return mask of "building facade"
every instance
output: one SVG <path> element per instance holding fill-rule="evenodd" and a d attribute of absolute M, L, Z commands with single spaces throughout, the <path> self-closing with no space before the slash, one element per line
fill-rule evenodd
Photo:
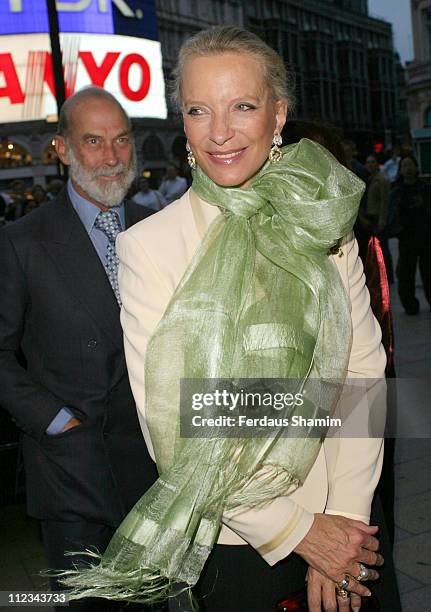
<path fill-rule="evenodd" d="M 414 60 L 408 64 L 407 70 L 408 80 L 408 107 L 411 125 L 412 129 L 431 128 L 431 0 L 411 0 L 412 26 L 413 30 L 414 52 Z"/>
<path fill-rule="evenodd" d="M 423 175 L 431 176 L 431 0 L 411 0 L 411 7 L 414 48 L 414 60 L 407 65 L 407 89 L 408 109 L 416 156 L 419 162 L 420 170 Z"/>
<path fill-rule="evenodd" d="M 268 0 L 248 6 L 246 18 L 247 25 L 279 51 L 295 73 L 297 81 L 298 113 L 300 118 L 329 122 L 340 128 L 346 137 L 355 139 L 364 153 L 371 150 L 373 142 L 378 141 L 388 145 L 401 136 L 398 121 L 400 115 L 397 67 L 397 61 L 393 47 L 392 27 L 389 23 L 369 16 L 366 0 L 330 0 L 312 1 L 291 0 L 280 2 Z"/>
<path fill-rule="evenodd" d="M 156 0 L 160 38 L 163 55 L 163 66 L 168 91 L 171 72 L 183 41 L 193 33 L 215 24 L 231 24 L 248 28 L 260 36 L 281 54 L 289 69 L 295 74 L 298 104 L 297 118 L 322 121 L 333 124 L 347 137 L 355 140 L 364 154 L 372 149 L 373 143 L 378 140 L 387 145 L 401 137 L 403 111 L 399 97 L 400 67 L 393 49 L 392 29 L 390 23 L 368 16 L 367 0 L 228 0 Z M 185 162 L 185 140 L 180 119 L 169 102 L 168 120 L 134 120 L 138 155 L 140 167 L 149 171 L 155 183 L 159 181 L 167 164 L 174 161 L 181 164 Z M 56 166 L 49 162 L 50 143 L 55 131 L 54 126 L 39 121 L 37 125 L 15 124 L 0 127 L 0 135 L 3 139 L 3 147 L 13 143 L 20 145 L 28 152 L 27 161 L 33 165 L 0 169 L 0 179 L 35 174 L 40 181 L 56 172 Z"/>

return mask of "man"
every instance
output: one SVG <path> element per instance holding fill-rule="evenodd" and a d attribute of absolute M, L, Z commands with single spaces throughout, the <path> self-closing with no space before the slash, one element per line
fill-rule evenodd
<path fill-rule="evenodd" d="M 1 193 L 0 194 L 0 227 L 4 225 L 6 223 L 5 222 L 6 202 Z"/>
<path fill-rule="evenodd" d="M 12 182 L 11 186 L 12 196 L 11 202 L 7 208 L 6 215 L 6 221 L 14 221 L 18 219 L 24 215 L 27 203 L 26 194 L 26 190 L 25 183 L 19 179 Z"/>
<path fill-rule="evenodd" d="M 153 212 L 123 200 L 135 176 L 135 157 L 129 119 L 115 98 L 100 88 L 88 88 L 78 92 L 66 101 L 60 114 L 56 150 L 63 163 L 69 166 L 71 179 L 59 196 L 24 218 L 2 229 L 0 237 L 0 405 L 8 411 L 23 433 L 28 513 L 41 520 L 43 538 L 49 567 L 56 569 L 70 567 L 79 557 L 64 557 L 64 551 L 104 550 L 118 524 L 157 476 L 142 437 L 126 370 L 120 321 L 120 302 L 116 274 L 115 238 L 117 233 Z M 85 611 L 108 610 L 110 603 L 86 600 L 69 604 Z M 25 359 L 26 368 L 18 357 L 20 349 Z"/>
<path fill-rule="evenodd" d="M 47 186 L 47 200 L 51 200 L 58 196 L 59 194 L 62 190 L 64 186 L 63 180 L 59 179 L 53 179 L 51 180 L 50 180 Z"/>
<path fill-rule="evenodd" d="M 178 199 L 186 192 L 188 188 L 186 179 L 182 177 L 178 176 L 178 169 L 172 165 L 167 168 L 166 178 L 162 182 L 159 190 L 166 200 L 167 205 L 168 204 Z"/>
<path fill-rule="evenodd" d="M 137 204 L 145 206 L 156 212 L 161 210 L 166 204 L 166 201 L 164 197 L 159 191 L 150 189 L 149 183 L 147 179 L 142 177 L 139 181 L 139 190 L 132 199 Z"/>
<path fill-rule="evenodd" d="M 346 166 L 360 178 L 366 182 L 368 177 L 368 173 L 366 169 L 363 164 L 359 162 L 357 158 L 358 152 L 357 147 L 355 142 L 351 140 L 345 140 L 342 144 L 345 154 Z"/>
<path fill-rule="evenodd" d="M 388 150 L 390 156 L 384 164 L 382 169 L 390 183 L 392 186 L 396 183 L 398 176 L 399 166 L 400 160 L 399 151 L 399 147 L 395 147 Z"/>
<path fill-rule="evenodd" d="M 376 233 L 383 230 L 386 225 L 387 219 L 389 200 L 389 195 L 390 189 L 389 182 L 384 173 L 380 171 L 380 167 L 376 157 L 370 154 L 366 159 L 366 168 L 369 173 L 367 195 L 367 199 L 365 211 L 366 218 L 370 226 Z"/>

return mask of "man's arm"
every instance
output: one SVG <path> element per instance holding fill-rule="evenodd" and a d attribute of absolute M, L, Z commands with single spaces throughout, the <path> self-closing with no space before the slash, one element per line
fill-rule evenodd
<path fill-rule="evenodd" d="M 31 436 L 40 439 L 45 433 L 47 428 L 64 405 L 63 401 L 55 396 L 35 381 L 20 363 L 18 356 L 24 329 L 26 312 L 32 307 L 25 274 L 14 247 L 6 228 L 0 231 L 0 390 L 0 405 L 8 411 L 18 427 Z"/>

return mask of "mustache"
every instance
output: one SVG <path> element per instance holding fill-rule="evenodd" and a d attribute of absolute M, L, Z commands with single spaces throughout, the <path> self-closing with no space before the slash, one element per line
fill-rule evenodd
<path fill-rule="evenodd" d="M 109 166 L 98 168 L 93 171 L 93 177 L 106 176 L 114 176 L 121 173 L 124 173 L 130 168 L 131 164 L 128 166 L 120 161 L 116 166 Z"/>

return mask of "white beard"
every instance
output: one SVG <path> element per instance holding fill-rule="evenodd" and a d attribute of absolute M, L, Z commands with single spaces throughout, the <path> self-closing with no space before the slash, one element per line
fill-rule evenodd
<path fill-rule="evenodd" d="M 75 157 L 71 146 L 69 144 L 68 153 L 70 175 L 74 182 L 80 186 L 83 191 L 93 199 L 109 208 L 119 205 L 124 199 L 135 177 L 137 164 L 135 150 L 133 147 L 131 161 L 128 166 L 121 162 L 114 166 L 105 166 L 92 170 L 87 170 Z M 101 184 L 98 180 L 98 176 L 112 176 L 120 173 L 124 173 L 120 179 L 116 181 Z"/>

